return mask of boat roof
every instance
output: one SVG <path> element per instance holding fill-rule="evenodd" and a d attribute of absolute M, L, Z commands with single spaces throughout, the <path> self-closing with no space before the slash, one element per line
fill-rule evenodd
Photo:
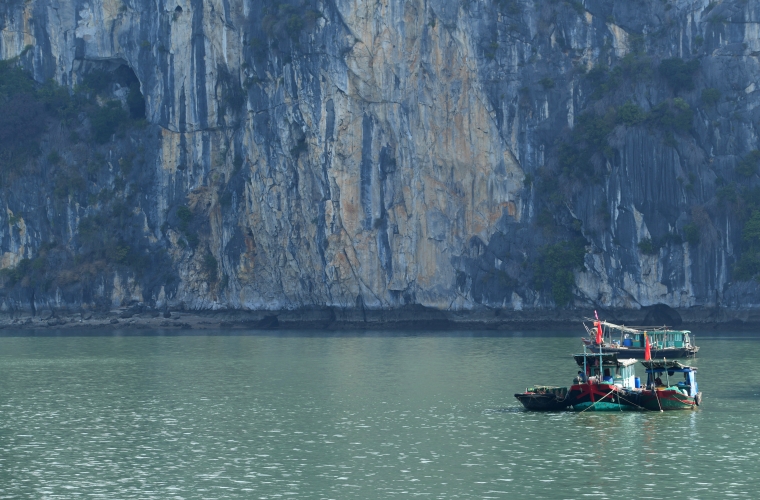
<path fill-rule="evenodd" d="M 573 354 L 576 363 L 580 366 L 583 366 L 584 362 L 584 358 L 588 358 L 597 359 L 602 358 L 602 365 L 613 366 L 629 366 L 635 364 L 637 360 L 632 358 L 628 359 L 617 359 L 617 353 L 606 353 L 602 354 L 594 353 Z"/>
<path fill-rule="evenodd" d="M 649 360 L 640 362 L 646 367 L 648 372 L 653 372 L 676 371 L 680 372 L 697 371 L 697 367 L 685 365 L 676 360 Z"/>
<path fill-rule="evenodd" d="M 672 330 L 671 327 L 665 325 L 659 326 L 628 326 L 615 324 L 605 321 L 601 321 L 602 326 L 605 326 L 609 328 L 614 329 L 633 334 L 640 334 L 645 332 L 649 334 L 678 333 L 686 333 L 690 334 L 691 330 Z M 587 318 L 587 321 L 596 321 L 596 319 L 591 318 Z"/>

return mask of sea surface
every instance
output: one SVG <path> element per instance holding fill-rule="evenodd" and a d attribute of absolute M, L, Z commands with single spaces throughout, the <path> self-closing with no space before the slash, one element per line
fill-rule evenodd
<path fill-rule="evenodd" d="M 163 332 L 65 331 L 34 334 L 4 330 L 0 339 L 0 498 L 217 499 L 306 498 L 310 499 L 463 498 L 756 498 L 760 493 L 760 334 L 696 332 L 698 381 L 704 397 L 700 410 L 660 413 L 525 412 L 512 395 L 533 384 L 569 385 L 577 369 L 569 354 L 581 350 L 579 335 L 566 332 L 246 332 L 179 335 Z"/>

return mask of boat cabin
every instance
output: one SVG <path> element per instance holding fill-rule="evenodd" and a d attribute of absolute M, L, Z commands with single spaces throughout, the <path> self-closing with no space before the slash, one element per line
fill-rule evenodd
<path fill-rule="evenodd" d="M 686 330 L 682 331 L 668 330 L 648 330 L 645 332 L 621 332 L 621 339 L 618 341 L 613 340 L 613 342 L 627 347 L 644 348 L 645 344 L 644 333 L 649 337 L 650 345 L 652 349 L 678 348 L 691 347 L 690 331 Z"/>
<path fill-rule="evenodd" d="M 618 359 L 616 353 L 599 354 L 590 353 L 574 354 L 574 359 L 585 375 L 585 379 L 609 384 L 628 389 L 632 389 L 637 387 L 635 372 L 636 359 Z"/>
<path fill-rule="evenodd" d="M 646 369 L 647 376 L 646 387 L 649 389 L 657 387 L 678 390 L 688 396 L 695 397 L 699 391 L 696 379 L 697 368 L 692 366 L 686 366 L 675 360 L 650 360 L 641 362 Z"/>

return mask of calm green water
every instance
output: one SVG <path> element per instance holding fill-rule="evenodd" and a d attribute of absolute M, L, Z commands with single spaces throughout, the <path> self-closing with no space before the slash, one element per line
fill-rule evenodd
<path fill-rule="evenodd" d="M 0 498 L 279 498 L 290 497 L 316 499 L 422 497 L 431 498 L 682 498 L 755 497 L 760 489 L 760 380 L 757 363 L 760 358 L 760 334 L 726 338 L 697 334 L 702 356 L 696 361 L 704 403 L 700 411 L 660 413 L 531 413 L 523 411 L 512 394 L 534 383 L 569 384 L 576 370 L 569 354 L 580 349 L 579 336 L 564 333 L 452 334 L 324 334 L 286 333 L 230 336 L 115 336 L 108 332 L 102 336 L 0 337 Z"/>

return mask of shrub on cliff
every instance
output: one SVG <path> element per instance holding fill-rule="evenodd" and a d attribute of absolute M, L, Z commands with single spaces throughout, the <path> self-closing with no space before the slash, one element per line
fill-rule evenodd
<path fill-rule="evenodd" d="M 494 4 L 500 12 L 510 15 L 519 15 L 522 11 L 522 7 L 517 0 L 494 0 Z"/>
<path fill-rule="evenodd" d="M 210 253 L 205 253 L 203 261 L 203 271 L 207 276 L 210 282 L 216 282 L 218 279 L 218 263 L 216 258 Z"/>
<path fill-rule="evenodd" d="M 188 207 L 183 205 L 184 206 L 179 206 L 176 210 L 176 215 L 180 222 L 179 225 L 179 229 L 182 231 L 186 231 L 189 225 L 193 218 L 193 213 Z"/>
<path fill-rule="evenodd" d="M 279 41 L 284 41 L 288 39 L 297 42 L 300 35 L 304 30 L 309 30 L 313 29 L 318 19 L 323 17 L 322 13 L 314 9 L 308 8 L 302 5 L 291 5 L 285 2 L 272 2 L 263 9 L 264 16 L 261 21 L 264 33 L 271 39 Z"/>
<path fill-rule="evenodd" d="M 716 105 L 719 101 L 721 94 L 719 90 L 714 88 L 706 88 L 702 90 L 701 96 L 701 100 L 704 105 L 708 106 L 712 106 Z"/>
<path fill-rule="evenodd" d="M 102 144 L 109 141 L 112 135 L 116 133 L 117 129 L 127 121 L 127 114 L 122 107 L 120 101 L 109 101 L 103 106 L 96 109 L 91 116 L 91 122 L 93 139 L 97 142 Z"/>
<path fill-rule="evenodd" d="M 616 66 L 610 70 L 606 65 L 600 64 L 591 69 L 586 75 L 586 79 L 591 83 L 594 90 L 591 96 L 594 99 L 600 99 L 604 94 L 616 90 L 623 82 L 624 71 L 622 67 Z"/>
<path fill-rule="evenodd" d="M 30 158 L 36 156 L 39 152 L 39 140 L 45 129 L 44 108 L 31 94 L 23 93 L 16 96 L 11 100 L 0 105 L 0 171 L 4 174 L 19 169 Z"/>
<path fill-rule="evenodd" d="M 97 94 L 104 92 L 110 87 L 113 81 L 113 74 L 110 72 L 96 69 L 87 73 L 87 74 L 83 76 L 81 81 L 77 86 L 75 90 L 78 92 L 90 92 Z"/>
<path fill-rule="evenodd" d="M 638 50 L 629 53 L 621 59 L 621 65 L 624 76 L 634 82 L 648 81 L 652 76 L 653 72 L 651 59 L 643 53 L 643 40 L 637 39 L 634 34 L 629 41 L 629 43 L 637 42 L 641 44 Z"/>
<path fill-rule="evenodd" d="M 66 169 L 57 174 L 54 180 L 54 186 L 53 193 L 58 198 L 65 198 L 82 193 L 86 193 L 86 182 L 80 174 L 74 170 Z"/>
<path fill-rule="evenodd" d="M 731 183 L 731 184 L 721 186 L 716 189 L 716 197 L 720 206 L 724 206 L 730 203 L 735 204 L 739 199 L 737 193 L 735 184 Z"/>
<path fill-rule="evenodd" d="M 750 177 L 757 173 L 758 163 L 760 163 L 760 150 L 753 150 L 744 157 L 738 164 L 736 168 L 736 172 L 740 175 L 746 177 Z"/>
<path fill-rule="evenodd" d="M 747 281 L 754 278 L 756 279 L 760 278 L 760 210 L 754 210 L 751 217 L 746 223 L 742 232 L 742 240 L 744 244 L 744 251 L 734 267 L 733 273 L 736 280 L 741 281 Z"/>
<path fill-rule="evenodd" d="M 745 244 L 751 249 L 756 250 L 760 250 L 760 211 L 755 210 L 750 218 L 745 225 L 742 232 L 742 238 Z"/>
<path fill-rule="evenodd" d="M 164 249 L 154 246 L 146 237 L 142 228 L 143 221 L 142 217 L 135 215 L 125 203 L 117 201 L 111 205 L 110 210 L 105 209 L 98 213 L 82 217 L 79 222 L 77 237 L 80 246 L 75 261 L 92 263 L 99 262 L 102 269 L 129 269 L 136 276 L 150 281 L 167 272 L 171 267 L 165 267 L 168 257 Z M 150 270 L 161 270 L 159 274 L 151 275 Z"/>
<path fill-rule="evenodd" d="M 69 91 L 66 87 L 59 85 L 54 80 L 49 80 L 39 88 L 36 93 L 37 97 L 44 105 L 47 112 L 52 116 L 67 120 L 75 117 L 82 110 L 86 100 L 80 95 L 70 95 Z"/>
<path fill-rule="evenodd" d="M 200 238 L 198 232 L 200 221 L 196 218 L 194 213 L 186 206 L 183 205 L 178 207 L 175 212 L 176 220 L 179 221 L 173 225 L 184 235 L 184 240 L 180 239 L 178 243 L 182 248 L 188 245 L 194 250 L 200 242 Z"/>
<path fill-rule="evenodd" d="M 0 60 L 0 100 L 6 101 L 11 97 L 17 94 L 34 94 L 34 81 L 28 73 L 18 66 L 18 59 Z"/>
<path fill-rule="evenodd" d="M 545 90 L 548 90 L 553 88 L 557 85 L 554 79 L 550 77 L 546 77 L 542 79 L 539 82 Z"/>
<path fill-rule="evenodd" d="M 760 274 L 760 256 L 757 252 L 747 251 L 742 254 L 740 258 L 736 263 L 733 270 L 733 278 L 738 281 L 748 281 L 754 278 L 757 279 Z"/>
<path fill-rule="evenodd" d="M 618 108 L 617 113 L 618 122 L 631 126 L 633 126 L 643 122 L 647 116 L 643 109 L 637 105 L 629 101 Z"/>
<path fill-rule="evenodd" d="M 572 299 L 572 292 L 574 284 L 574 271 L 581 269 L 584 265 L 585 243 L 581 238 L 544 246 L 539 251 L 539 255 L 533 265 L 534 279 L 534 286 L 539 290 L 548 288 L 556 305 L 561 307 L 567 305 Z"/>
<path fill-rule="evenodd" d="M 679 58 L 670 58 L 662 61 L 659 66 L 659 74 L 664 77 L 670 87 L 676 94 L 682 90 L 694 90 L 694 75 L 700 66 L 699 60 L 694 60 L 686 62 Z"/>
<path fill-rule="evenodd" d="M 240 84 L 238 78 L 230 73 L 225 66 L 219 64 L 217 67 L 217 85 L 220 89 L 222 109 L 220 109 L 219 118 L 222 119 L 227 109 L 235 113 L 240 112 L 246 101 L 246 95 Z"/>
<path fill-rule="evenodd" d="M 600 177 L 595 166 L 599 159 L 605 157 L 609 158 L 614 154 L 607 141 L 607 137 L 614 127 L 616 119 L 615 110 L 610 110 L 603 115 L 597 115 L 593 113 L 586 113 L 579 116 L 569 142 L 564 142 L 560 144 L 557 155 L 559 166 L 563 175 L 585 181 L 598 182 Z"/>
<path fill-rule="evenodd" d="M 700 229 L 698 225 L 694 223 L 684 224 L 683 230 L 684 238 L 692 247 L 698 244 L 700 240 Z"/>
<path fill-rule="evenodd" d="M 682 99 L 676 98 L 671 100 L 667 100 L 662 102 L 653 108 L 648 116 L 647 121 L 650 125 L 660 128 L 667 132 L 688 132 L 692 126 L 693 118 L 693 111 L 688 104 Z"/>
<path fill-rule="evenodd" d="M 20 286 L 26 288 L 39 289 L 48 292 L 58 286 L 66 286 L 94 276 L 95 272 L 102 267 L 88 259 L 70 259 L 67 249 L 52 242 L 44 242 L 37 250 L 37 255 L 32 259 L 23 259 L 14 267 L 0 270 L 0 283 L 6 287 Z"/>
<path fill-rule="evenodd" d="M 13 286 L 22 281 L 31 268 L 31 259 L 22 259 L 15 267 L 0 269 L 0 280 L 2 280 L 4 286 Z"/>
<path fill-rule="evenodd" d="M 650 238 L 643 238 L 638 242 L 638 247 L 641 252 L 646 255 L 656 255 L 659 251 L 659 246 Z"/>

